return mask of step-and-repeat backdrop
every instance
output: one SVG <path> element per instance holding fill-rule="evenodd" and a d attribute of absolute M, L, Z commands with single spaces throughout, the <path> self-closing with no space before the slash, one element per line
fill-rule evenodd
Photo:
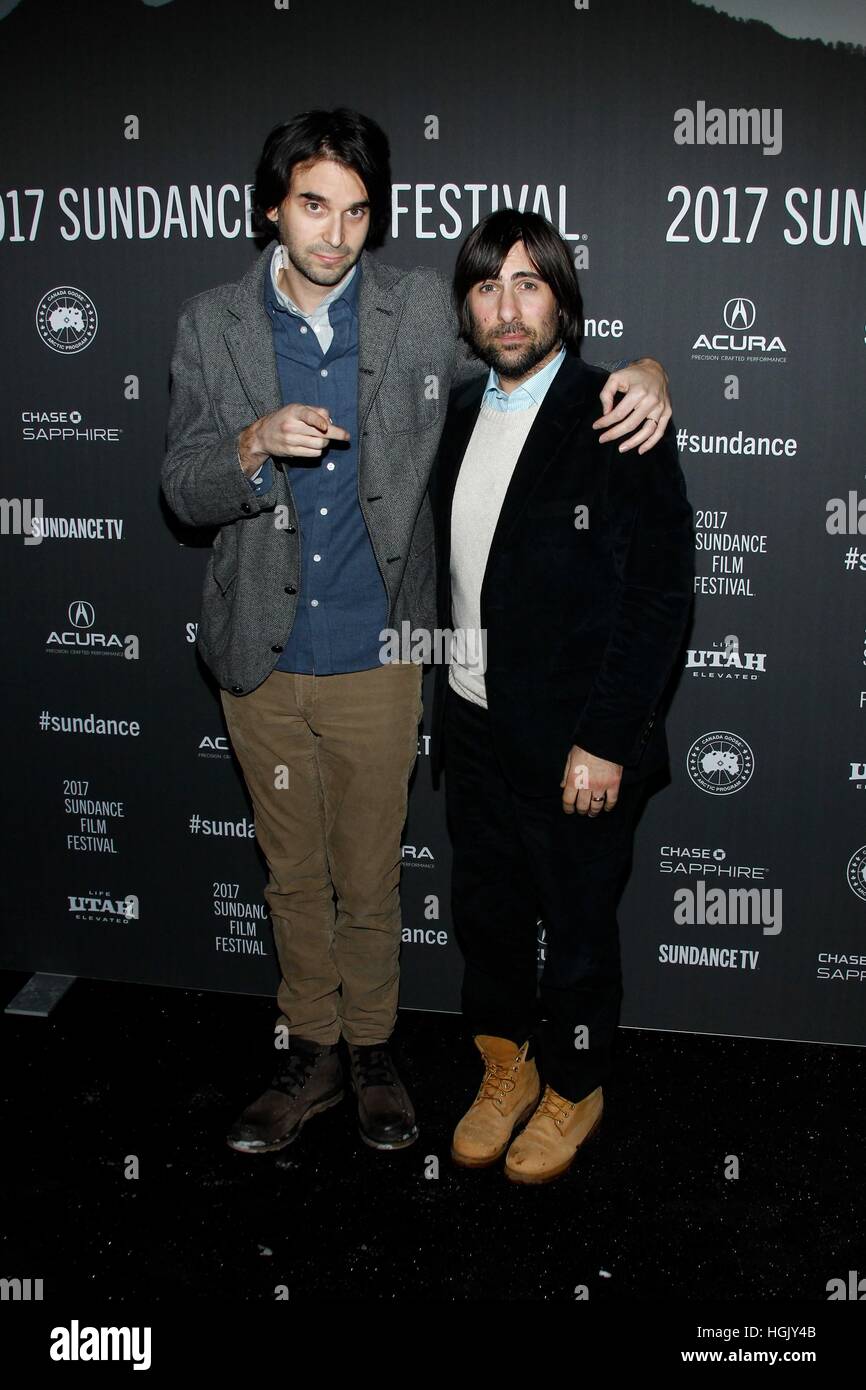
<path fill-rule="evenodd" d="M 217 695 L 194 653 L 200 586 L 212 536 L 179 529 L 159 499 L 171 350 L 180 301 L 243 273 L 257 252 L 249 224 L 249 184 L 264 135 L 291 112 L 316 106 L 352 105 L 378 119 L 392 139 L 393 215 L 385 259 L 451 269 L 458 244 L 484 213 L 510 203 L 548 215 L 573 248 L 587 311 L 586 359 L 657 355 L 670 371 L 681 457 L 696 515 L 696 613 L 669 722 L 673 778 L 645 810 L 621 915 L 628 1026 L 866 1044 L 866 456 L 864 452 L 866 17 L 862 4 L 759 0 L 712 9 L 686 0 L 547 0 L 529 9 L 517 0 L 380 0 L 369 6 L 350 0 L 0 0 L 3 57 L 2 316 L 2 636 L 4 787 L 2 962 L 10 967 L 270 995 L 277 975 L 252 812 L 226 737 Z M 447 1012 L 459 1008 L 460 962 L 449 919 L 449 850 L 441 798 L 429 782 L 429 712 L 421 731 L 404 852 L 403 1005 Z"/>

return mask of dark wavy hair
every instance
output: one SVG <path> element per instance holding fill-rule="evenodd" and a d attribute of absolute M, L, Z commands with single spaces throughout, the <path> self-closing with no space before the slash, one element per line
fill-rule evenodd
<path fill-rule="evenodd" d="M 583 309 L 576 271 L 567 244 L 554 226 L 538 213 L 501 209 L 486 216 L 467 237 L 458 254 L 453 281 L 453 293 L 460 326 L 460 337 L 469 342 L 471 337 L 471 318 L 467 299 L 470 289 L 483 280 L 497 276 L 508 253 L 515 242 L 522 241 L 538 273 L 551 289 L 561 312 L 561 338 L 567 348 L 579 354 L 583 331 Z"/>
<path fill-rule="evenodd" d="M 267 211 L 279 205 L 289 191 L 294 165 L 317 159 L 330 159 L 354 171 L 364 184 L 370 204 L 369 232 L 365 245 L 370 250 L 382 245 L 389 226 L 391 191 L 390 151 L 387 137 L 379 125 L 368 116 L 341 106 L 331 111 L 320 109 L 302 112 L 273 128 L 266 138 L 256 169 L 252 201 L 252 223 L 256 237 L 266 241 L 279 235 L 276 224 L 267 217 Z"/>

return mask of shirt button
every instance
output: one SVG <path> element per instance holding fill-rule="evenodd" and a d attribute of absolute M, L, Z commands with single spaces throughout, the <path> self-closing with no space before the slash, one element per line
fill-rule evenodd
<path fill-rule="evenodd" d="M 321 560 L 321 555 L 317 553 L 313 556 L 313 561 L 317 562 Z"/>
<path fill-rule="evenodd" d="M 334 461 L 330 461 L 326 464 L 326 468 L 330 471 L 333 471 L 335 467 Z"/>
<path fill-rule="evenodd" d="M 300 329 L 300 333 L 302 334 L 306 334 L 308 330 L 306 326 L 301 326 Z"/>
<path fill-rule="evenodd" d="M 318 600 L 312 598 L 311 602 L 311 606 L 315 607 L 318 606 Z"/>
<path fill-rule="evenodd" d="M 327 515 L 329 509 L 325 507 L 321 507 L 323 508 L 320 508 L 320 515 Z"/>
<path fill-rule="evenodd" d="M 328 376 L 328 370 L 326 369 L 321 369 L 320 374 L 323 378 Z"/>

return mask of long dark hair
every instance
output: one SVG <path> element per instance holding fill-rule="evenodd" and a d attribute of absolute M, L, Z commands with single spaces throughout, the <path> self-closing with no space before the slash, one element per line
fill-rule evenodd
<path fill-rule="evenodd" d="M 390 216 L 391 182 L 389 141 L 381 127 L 369 117 L 348 108 L 341 107 L 330 111 L 319 109 L 300 113 L 273 128 L 267 137 L 256 170 L 252 201 L 252 221 L 256 237 L 266 240 L 278 236 L 278 228 L 267 216 L 267 211 L 279 205 L 288 193 L 294 165 L 317 159 L 330 159 L 354 171 L 364 184 L 370 204 L 369 233 L 365 244 L 370 250 L 382 245 L 387 232 Z"/>
<path fill-rule="evenodd" d="M 487 215 L 471 232 L 459 251 L 453 279 L 453 292 L 460 325 L 460 336 L 469 342 L 472 327 L 467 295 L 474 285 L 498 274 L 505 259 L 515 242 L 522 241 L 538 273 L 551 289 L 561 311 L 561 335 L 563 344 L 578 354 L 583 333 L 582 301 L 575 268 L 566 243 L 554 226 L 542 215 L 505 208 Z"/>

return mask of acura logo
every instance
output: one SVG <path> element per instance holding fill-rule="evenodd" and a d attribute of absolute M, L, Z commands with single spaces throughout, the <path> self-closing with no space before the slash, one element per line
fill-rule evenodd
<path fill-rule="evenodd" d="M 91 628 L 95 619 L 95 613 L 93 605 L 87 601 L 80 600 L 71 602 L 67 610 L 69 622 L 73 628 Z"/>
<path fill-rule="evenodd" d="M 738 328 L 747 331 L 753 326 L 756 316 L 756 311 L 754 302 L 747 298 L 737 297 L 731 299 L 725 304 L 723 314 L 725 324 L 731 330 Z"/>

